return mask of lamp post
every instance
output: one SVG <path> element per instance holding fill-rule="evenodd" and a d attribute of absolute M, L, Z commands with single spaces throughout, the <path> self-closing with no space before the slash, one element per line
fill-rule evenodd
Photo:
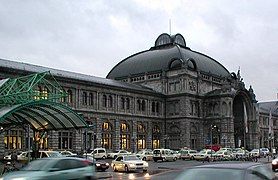
<path fill-rule="evenodd" d="M 210 125 L 211 129 L 210 127 L 211 133 L 211 159 L 212 157 L 212 153 L 213 139 L 213 129 L 216 128 L 216 125 Z"/>

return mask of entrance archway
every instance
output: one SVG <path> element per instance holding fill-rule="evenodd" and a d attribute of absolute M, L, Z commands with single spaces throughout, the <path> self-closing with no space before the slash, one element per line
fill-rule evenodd
<path fill-rule="evenodd" d="M 235 147 L 245 147 L 246 149 L 247 141 L 247 135 L 246 135 L 248 132 L 248 113 L 247 109 L 251 108 L 250 107 L 248 99 L 245 93 L 239 93 L 239 94 L 235 96 L 233 103 L 233 108 L 234 126 L 234 139 Z"/>

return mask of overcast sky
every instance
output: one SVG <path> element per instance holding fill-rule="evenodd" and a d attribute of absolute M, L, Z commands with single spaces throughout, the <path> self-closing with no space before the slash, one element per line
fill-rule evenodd
<path fill-rule="evenodd" d="M 86 74 L 101 77 L 105 77 L 114 66 L 123 59 L 135 53 L 151 48 L 159 35 L 165 32 L 170 34 L 169 19 L 171 19 L 171 34 L 181 33 L 184 37 L 188 47 L 195 51 L 203 53 L 217 60 L 231 72 L 237 72 L 239 68 L 247 89 L 252 85 L 258 101 L 277 100 L 278 86 L 278 10 L 278 0 L 261 1 L 257 0 L 232 0 L 228 1 L 200 0 L 175 0 L 94 0 L 1 0 L 0 5 L 0 58 Z"/>

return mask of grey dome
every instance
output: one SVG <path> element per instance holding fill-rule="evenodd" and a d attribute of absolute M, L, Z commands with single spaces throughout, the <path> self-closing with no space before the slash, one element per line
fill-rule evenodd
<path fill-rule="evenodd" d="M 155 46 L 148 50 L 137 53 L 123 60 L 114 67 L 109 73 L 106 78 L 113 79 L 122 79 L 131 76 L 141 75 L 147 73 L 167 71 L 172 67 L 171 65 L 174 61 L 178 60 L 181 64 L 180 68 L 185 67 L 194 69 L 204 73 L 209 74 L 216 76 L 223 77 L 231 77 L 231 75 L 227 69 L 222 65 L 218 62 L 212 58 L 201 53 L 194 51 L 187 47 L 184 38 L 179 33 L 173 36 L 163 33 L 156 39 Z M 178 67 L 176 61 L 174 67 Z"/>

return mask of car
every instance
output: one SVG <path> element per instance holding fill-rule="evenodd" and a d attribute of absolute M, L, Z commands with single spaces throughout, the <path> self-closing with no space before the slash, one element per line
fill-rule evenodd
<path fill-rule="evenodd" d="M 115 172 L 118 171 L 124 171 L 126 172 L 140 170 L 144 171 L 144 172 L 148 170 L 148 162 L 144 161 L 140 159 L 135 155 L 119 155 L 116 159 L 112 161 L 111 166 Z"/>
<path fill-rule="evenodd" d="M 198 152 L 196 150 L 184 149 L 186 150 L 181 150 L 181 159 L 185 160 L 188 159 L 193 160 L 194 159 L 194 155 Z"/>
<path fill-rule="evenodd" d="M 236 158 L 241 158 L 248 157 L 250 152 L 247 150 L 241 149 L 237 149 L 237 150 L 233 152 L 233 156 Z"/>
<path fill-rule="evenodd" d="M 233 158 L 233 156 L 232 151 L 222 150 L 217 151 L 215 154 L 212 155 L 212 156 L 214 160 L 232 160 Z"/>
<path fill-rule="evenodd" d="M 190 180 L 218 180 L 222 179 L 229 180 L 250 180 L 259 179 L 270 180 L 275 178 L 273 173 L 272 173 L 270 168 L 265 164 L 250 162 L 248 163 L 226 163 L 210 164 L 188 168 L 178 175 L 175 179 L 176 180 L 185 180 L 183 179 Z"/>
<path fill-rule="evenodd" d="M 153 154 L 152 150 L 148 149 L 143 149 L 145 150 L 142 150 L 136 153 L 136 156 L 140 159 L 141 159 L 145 161 L 149 161 L 153 160 Z"/>
<path fill-rule="evenodd" d="M 108 162 L 102 161 L 103 160 L 98 160 L 96 161 L 95 162 L 95 167 L 97 171 L 105 171 L 110 167 Z"/>
<path fill-rule="evenodd" d="M 125 150 L 116 150 L 111 153 L 108 153 L 107 156 L 108 158 L 112 158 L 115 159 L 120 155 L 131 155 L 132 153 Z"/>
<path fill-rule="evenodd" d="M 231 151 L 232 153 L 232 148 L 226 148 L 228 147 L 224 148 L 220 148 L 219 151 Z"/>
<path fill-rule="evenodd" d="M 155 162 L 159 161 L 159 160 L 163 162 L 166 161 L 176 161 L 177 159 L 177 158 L 172 151 L 173 150 L 167 149 L 154 149 L 153 152 L 153 159 Z"/>
<path fill-rule="evenodd" d="M 256 157 L 260 157 L 261 153 L 259 149 L 254 149 L 250 151 L 249 154 L 251 156 Z"/>
<path fill-rule="evenodd" d="M 172 152 L 177 159 L 180 159 L 181 157 L 181 153 L 178 151 L 172 150 Z"/>
<path fill-rule="evenodd" d="M 61 155 L 66 156 L 77 155 L 77 154 L 67 150 L 63 150 L 65 151 L 60 151 Z"/>
<path fill-rule="evenodd" d="M 194 159 L 198 161 L 200 160 L 204 160 L 208 159 L 208 160 L 212 158 L 213 156 L 214 153 L 215 155 L 215 151 L 210 149 L 205 149 L 201 150 L 198 154 L 197 152 L 194 156 Z"/>
<path fill-rule="evenodd" d="M 60 158 L 44 158 L 32 161 L 26 166 L 20 170 L 18 171 L 10 172 L 6 174 L 5 173 L 1 179 L 5 180 L 6 179 L 96 179 L 96 175 L 94 166 L 91 166 L 89 161 L 85 159 L 78 158 L 72 157 L 64 157 Z"/>
<path fill-rule="evenodd" d="M 87 153 L 87 156 L 91 156 L 96 159 L 106 159 L 107 157 L 107 153 L 105 148 L 95 148 L 91 153 Z M 85 155 L 84 153 L 83 155 Z"/>
<path fill-rule="evenodd" d="M 270 154 L 270 152 L 268 148 L 260 148 L 260 152 L 261 152 L 263 156 L 266 156 Z"/>
<path fill-rule="evenodd" d="M 272 170 L 275 171 L 276 171 L 277 168 L 278 170 L 278 158 L 276 158 L 272 160 Z"/>

